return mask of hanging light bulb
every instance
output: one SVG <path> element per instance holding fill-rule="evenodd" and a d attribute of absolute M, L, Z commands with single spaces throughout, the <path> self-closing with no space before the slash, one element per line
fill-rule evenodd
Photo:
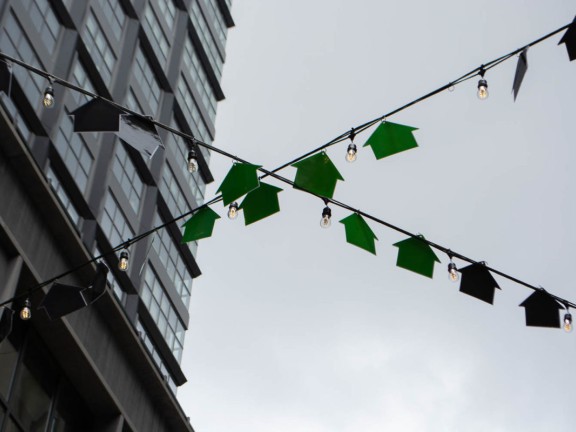
<path fill-rule="evenodd" d="M 355 132 L 354 128 L 352 128 L 349 134 L 349 139 L 350 137 L 351 142 L 348 146 L 347 150 L 346 157 L 347 162 L 351 163 L 355 161 L 357 157 L 357 146 L 354 144 Z"/>
<path fill-rule="evenodd" d="M 570 312 L 569 311 L 564 315 L 563 328 L 566 332 L 572 332 L 573 328 L 572 323 L 572 316 Z"/>
<path fill-rule="evenodd" d="M 346 160 L 351 163 L 354 162 L 357 158 L 357 147 L 354 143 L 350 143 L 348 147 L 346 156 Z"/>
<path fill-rule="evenodd" d="M 322 216 L 320 223 L 321 228 L 329 228 L 331 225 L 331 209 L 327 206 L 323 209 Z"/>
<path fill-rule="evenodd" d="M 54 106 L 55 102 L 54 94 L 54 90 L 51 83 L 46 87 L 46 88 L 44 92 L 43 99 L 43 104 L 45 108 L 51 108 Z"/>
<path fill-rule="evenodd" d="M 21 319 L 26 321 L 30 319 L 32 315 L 31 310 L 31 303 L 30 301 L 27 297 L 24 302 L 24 306 L 21 310 L 19 315 Z"/>
<path fill-rule="evenodd" d="M 459 279 L 459 273 L 455 264 L 452 259 L 448 265 L 448 270 L 449 280 L 453 282 L 457 282 Z"/>
<path fill-rule="evenodd" d="M 122 251 L 120 255 L 120 259 L 118 265 L 118 269 L 121 271 L 127 271 L 129 266 L 129 255 L 128 253 L 125 249 L 124 251 Z"/>
<path fill-rule="evenodd" d="M 487 81 L 483 78 L 479 80 L 478 85 L 478 90 L 477 95 L 480 100 L 483 100 L 489 97 L 488 89 L 488 85 Z"/>
<path fill-rule="evenodd" d="M 196 158 L 196 152 L 192 149 L 190 149 L 188 153 L 187 162 L 187 168 L 189 173 L 193 173 L 197 171 L 198 169 L 198 162 Z"/>
<path fill-rule="evenodd" d="M 237 202 L 232 202 L 229 206 L 228 214 L 228 218 L 232 220 L 236 219 L 238 215 L 238 206 Z"/>

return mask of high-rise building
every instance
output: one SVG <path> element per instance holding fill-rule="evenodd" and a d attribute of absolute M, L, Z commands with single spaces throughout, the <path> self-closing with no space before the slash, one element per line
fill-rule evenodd
<path fill-rule="evenodd" d="M 177 387 L 186 381 L 180 366 L 185 331 L 188 327 L 192 280 L 201 273 L 195 261 L 196 243 L 181 244 L 181 223 L 172 224 L 128 248 L 130 266 L 126 272 L 119 271 L 117 253 L 108 254 L 102 261 L 109 267 L 107 292 L 92 305 L 53 321 L 38 306 L 51 286 L 29 291 L 42 282 L 112 250 L 116 246 L 203 204 L 205 185 L 213 180 L 208 167 L 210 153 L 202 147 L 197 150 L 199 169 L 191 174 L 187 169 L 187 155 L 191 142 L 159 129 L 165 147 L 146 157 L 111 133 L 76 133 L 69 113 L 90 100 L 88 96 L 54 83 L 55 106 L 47 110 L 42 103 L 43 94 L 50 81 L 0 57 L 0 197 L 0 302 L 17 297 L 8 307 L 15 311 L 11 334 L 0 343 L 0 431 L 186 431 L 193 430 L 175 395 Z M 0 51 L 5 54 L 209 143 L 213 142 L 217 102 L 225 98 L 220 85 L 228 27 L 232 27 L 231 0 L 0 0 Z M 95 264 L 67 274 L 60 283 L 87 287 L 95 272 Z M 29 292 L 33 319 L 23 321 L 17 316 Z"/>

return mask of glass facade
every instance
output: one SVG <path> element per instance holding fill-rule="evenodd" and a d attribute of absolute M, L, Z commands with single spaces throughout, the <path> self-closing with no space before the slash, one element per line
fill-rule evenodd
<path fill-rule="evenodd" d="M 181 359 L 194 278 L 200 274 L 195 258 L 197 242 L 181 245 L 180 226 L 161 229 L 149 239 L 129 245 L 131 265 L 125 274 L 116 270 L 117 253 L 109 249 L 203 204 L 206 181 L 212 181 L 207 165 L 211 153 L 202 147 L 198 156 L 205 161 L 198 172 L 191 174 L 186 169 L 188 141 L 161 130 L 166 151 L 157 151 L 150 159 L 124 144 L 111 132 L 74 133 L 74 119 L 70 113 L 92 99 L 84 94 L 54 84 L 56 104 L 51 110 L 45 110 L 40 100 L 49 81 L 21 67 L 0 62 L 0 67 L 11 71 L 11 85 L 0 90 L 0 101 L 21 134 L 49 183 L 52 192 L 74 226 L 74 233 L 95 256 L 105 253 L 110 269 L 107 279 L 113 302 L 123 311 L 158 370 L 172 392 L 185 381 L 178 365 Z M 218 101 L 223 98 L 219 84 L 224 61 L 224 49 L 230 18 L 222 9 L 231 6 L 212 0 L 175 1 L 171 0 L 142 0 L 142 11 L 136 11 L 134 2 L 122 0 L 94 0 L 83 2 L 67 0 L 6 0 L 0 10 L 0 51 L 64 79 L 92 93 L 110 98 L 136 112 L 167 120 L 173 128 L 190 132 L 203 142 L 212 143 Z M 26 349 L 17 348 L 14 355 L 6 353 L 0 372 L 0 431 L 49 431 L 85 430 L 80 422 L 77 429 L 69 429 L 78 420 L 61 403 L 73 395 L 60 371 L 53 371 L 56 382 L 43 382 L 45 376 Z M 11 348 L 7 340 L 0 345 L 0 353 Z"/>

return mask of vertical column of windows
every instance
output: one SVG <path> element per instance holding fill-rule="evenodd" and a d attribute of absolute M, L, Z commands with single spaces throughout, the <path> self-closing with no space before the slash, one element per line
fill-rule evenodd
<path fill-rule="evenodd" d="M 83 193 L 86 192 L 88 180 L 94 159 L 84 140 L 80 134 L 73 131 L 73 122 L 67 114 L 62 115 L 54 142 L 55 146 L 63 160 L 68 170 Z"/>
<path fill-rule="evenodd" d="M 205 142 L 209 143 L 210 136 L 203 120 L 202 119 L 200 112 L 193 95 L 182 73 L 177 85 L 177 97 L 180 104 L 186 111 L 187 119 L 192 121 L 192 124 L 195 128 L 201 140 Z"/>
<path fill-rule="evenodd" d="M 169 28 L 173 29 L 175 26 L 175 20 L 177 11 L 175 6 L 173 0 L 158 0 L 158 7 L 163 16 L 167 23 Z"/>
<path fill-rule="evenodd" d="M 72 71 L 71 76 L 71 80 L 73 84 L 77 85 L 77 86 L 93 93 L 96 93 L 95 89 L 92 83 L 89 78 L 85 68 L 79 58 L 76 58 Z M 80 92 L 71 90 L 70 93 L 76 104 L 79 106 L 91 100 L 91 97 Z"/>
<path fill-rule="evenodd" d="M 54 190 L 62 205 L 67 212 L 68 215 L 75 226 L 79 226 L 78 225 L 80 221 L 80 217 L 78 213 L 66 192 L 63 188 L 59 180 L 54 172 L 51 167 L 48 167 L 46 174 L 46 176 L 51 186 Z"/>
<path fill-rule="evenodd" d="M 202 102 L 208 113 L 211 120 L 215 121 L 217 101 L 213 90 L 209 82 L 192 42 L 190 38 L 188 37 L 185 42 L 183 59 L 185 70 L 190 72 L 189 76 L 196 86 L 201 96 Z M 183 73 L 180 79 L 183 79 L 184 75 Z"/>
<path fill-rule="evenodd" d="M 185 306 L 188 307 L 190 299 L 192 278 L 186 266 L 174 241 L 167 230 L 158 230 L 157 234 L 159 241 L 152 242 L 152 246 L 168 276 L 169 276 Z M 157 212 L 154 221 L 154 226 L 158 226 L 164 223 Z"/>
<path fill-rule="evenodd" d="M 129 239 L 134 237 L 134 233 L 130 227 L 126 218 L 109 189 L 107 192 L 104 208 L 101 217 L 100 225 L 104 233 L 111 244 L 114 247 Z"/>
<path fill-rule="evenodd" d="M 154 114 L 158 111 L 161 90 L 155 75 L 143 51 L 139 45 L 136 51 L 133 70 L 133 77 L 138 84 L 140 90 Z"/>
<path fill-rule="evenodd" d="M 169 348 L 179 362 L 180 361 L 183 348 L 185 330 L 177 315 L 177 313 L 170 301 L 168 296 L 158 278 L 148 262 L 145 270 L 144 283 L 142 287 L 141 298 L 143 303 L 148 310 L 161 333 Z"/>
<path fill-rule="evenodd" d="M 150 3 L 148 3 L 144 13 L 144 20 L 143 25 L 146 29 L 146 33 L 149 37 L 154 50 L 158 58 L 163 66 L 166 66 L 169 52 L 170 50 L 170 45 L 157 16 Z"/>
<path fill-rule="evenodd" d="M 182 162 L 178 165 L 185 179 L 191 178 L 192 182 L 190 185 L 192 192 L 198 206 L 204 203 L 204 196 L 205 184 L 198 171 L 192 174 L 188 172 L 186 164 L 183 162 L 187 160 L 188 150 L 188 146 L 184 139 L 178 135 L 169 133 L 165 141 L 166 147 L 171 150 L 178 160 Z M 173 117 L 170 124 L 172 128 L 180 130 L 181 129 L 177 124 Z"/>
<path fill-rule="evenodd" d="M 188 211 L 190 207 L 181 188 L 176 179 L 172 170 L 168 164 L 165 163 L 162 177 L 159 185 L 159 189 L 163 197 L 167 204 L 172 216 L 176 216 L 184 213 Z"/>
<path fill-rule="evenodd" d="M 209 18 L 212 22 L 217 34 L 219 40 L 223 47 L 226 43 L 227 31 L 228 29 L 225 23 L 222 15 L 216 3 L 216 0 L 203 0 L 205 5 L 208 12 Z"/>
<path fill-rule="evenodd" d="M 8 15 L 1 34 L 0 49 L 7 54 L 19 59 L 42 70 L 42 66 L 32 46 L 26 36 L 20 24 L 12 11 Z M 43 90 L 42 86 L 45 85 L 45 80 L 38 75 L 32 73 L 21 67 L 14 65 L 11 70 L 19 83 L 32 106 L 40 108 L 40 101 Z"/>
<path fill-rule="evenodd" d="M 100 7 L 107 19 L 110 24 L 110 27 L 117 41 L 120 41 L 125 24 L 127 19 L 126 14 L 122 6 L 118 0 L 97 0 Z"/>
<path fill-rule="evenodd" d="M 117 60 L 110 43 L 106 37 L 92 9 L 90 9 L 85 25 L 84 37 L 86 46 L 91 55 L 95 58 L 95 64 L 103 79 L 106 83 L 110 84 L 113 71 Z"/>
<path fill-rule="evenodd" d="M 176 394 L 177 387 L 172 377 L 159 354 L 157 349 L 147 331 L 140 321 L 141 320 L 137 320 L 136 328 L 145 346 L 160 372 L 166 379 L 169 387 L 174 394 Z"/>
<path fill-rule="evenodd" d="M 219 79 L 222 74 L 223 60 L 219 52 L 215 42 L 209 29 L 204 16 L 202 13 L 198 4 L 198 0 L 194 0 L 192 4 L 190 17 L 204 48 L 207 53 L 209 61 Z"/>
<path fill-rule="evenodd" d="M 134 164 L 130 158 L 122 143 L 118 142 L 116 148 L 112 169 L 115 177 L 129 201 L 131 206 L 136 213 L 138 213 L 140 203 L 144 188 L 144 185 L 138 173 Z"/>

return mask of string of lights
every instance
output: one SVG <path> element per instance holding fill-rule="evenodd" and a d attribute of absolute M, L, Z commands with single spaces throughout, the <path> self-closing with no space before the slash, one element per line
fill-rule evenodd
<path fill-rule="evenodd" d="M 482 65 L 463 75 L 459 78 L 384 115 L 351 129 L 319 147 L 271 171 L 261 167 L 256 168 L 263 173 L 260 179 L 270 176 L 295 188 L 296 183 L 276 173 L 280 170 L 329 147 L 350 138 L 352 142 L 348 147 L 347 158 L 350 162 L 355 159 L 356 148 L 352 141 L 356 135 L 391 116 L 448 89 L 479 75 L 481 79 L 478 84 L 478 97 L 482 99 L 487 97 L 487 83 L 484 77 L 485 72 L 507 60 L 527 48 L 535 45 L 564 30 L 571 25 L 566 25 L 514 51 Z M 567 308 L 576 308 L 576 304 L 546 291 L 541 287 L 530 284 L 496 269 L 433 242 L 340 201 L 322 196 L 301 188 L 296 188 L 323 200 L 326 205 L 323 210 L 321 226 L 326 227 L 330 226 L 331 210 L 328 204 L 334 205 L 413 238 L 418 238 L 429 246 L 447 255 L 450 260 L 448 271 L 451 280 L 458 280 L 457 268 L 453 261 L 453 257 L 472 264 L 482 264 L 489 271 L 518 284 L 549 296 Z M 156 126 L 189 140 L 193 143 L 238 162 L 248 164 L 250 163 L 223 150 L 198 140 L 194 137 L 129 109 L 115 102 L 100 96 L 0 52 L 0 58 L 20 66 L 47 79 L 49 83 L 44 93 L 43 104 L 47 109 L 55 105 L 54 84 L 58 84 L 104 102 L 122 112 L 145 118 Z M 221 194 L 202 206 L 182 214 L 167 222 L 119 244 L 110 251 L 95 257 L 78 266 L 41 283 L 31 288 L 26 292 L 0 303 L 3 306 L 22 298 L 26 298 L 21 314 L 22 320 L 31 317 L 29 297 L 32 293 L 64 277 L 113 253 L 120 251 L 119 269 L 125 271 L 128 267 L 128 247 L 160 230 L 223 199 Z M 189 147 L 187 166 L 189 172 L 195 172 L 198 167 L 195 150 Z M 232 202 L 229 208 L 228 215 L 230 219 L 234 219 L 239 210 L 237 202 Z M 571 316 L 569 312 L 564 317 L 565 325 L 571 327 Z"/>

